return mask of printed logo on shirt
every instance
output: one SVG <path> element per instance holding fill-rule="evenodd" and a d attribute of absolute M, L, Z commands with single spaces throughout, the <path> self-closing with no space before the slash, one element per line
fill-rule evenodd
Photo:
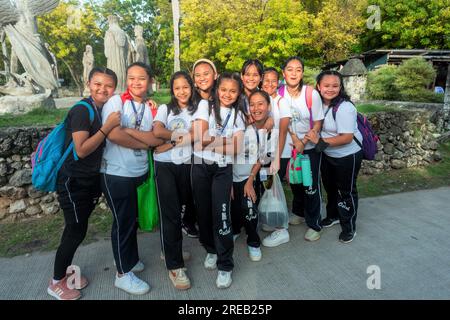
<path fill-rule="evenodd" d="M 172 131 L 177 130 L 186 129 L 187 131 L 188 126 L 187 122 L 184 119 L 180 118 L 175 118 L 177 119 L 172 119 L 168 124 L 168 129 Z"/>

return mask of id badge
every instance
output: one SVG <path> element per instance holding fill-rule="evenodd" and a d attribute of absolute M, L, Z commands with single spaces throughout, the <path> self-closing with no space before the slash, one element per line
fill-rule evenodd
<path fill-rule="evenodd" d="M 134 153 L 134 154 L 136 157 L 140 157 L 144 155 L 143 154 L 142 150 L 138 149 L 136 150 L 135 148 Z"/>
<path fill-rule="evenodd" d="M 259 175 L 260 173 L 260 178 L 261 182 L 264 182 L 268 180 L 268 176 L 267 171 L 266 169 L 260 169 Z"/>
<path fill-rule="evenodd" d="M 226 167 L 227 163 L 226 165 L 226 160 L 225 156 L 221 156 L 218 162 L 218 166 L 221 167 Z"/>

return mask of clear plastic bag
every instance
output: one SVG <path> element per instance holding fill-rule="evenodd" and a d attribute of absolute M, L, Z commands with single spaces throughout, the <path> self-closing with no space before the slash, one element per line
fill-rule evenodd
<path fill-rule="evenodd" d="M 269 177 L 274 181 L 268 184 L 266 189 L 262 197 L 258 207 L 259 213 L 259 222 L 267 225 L 271 227 L 280 228 L 287 228 L 288 226 L 289 217 L 287 205 L 285 196 L 283 188 L 280 180 L 278 174 Z"/>

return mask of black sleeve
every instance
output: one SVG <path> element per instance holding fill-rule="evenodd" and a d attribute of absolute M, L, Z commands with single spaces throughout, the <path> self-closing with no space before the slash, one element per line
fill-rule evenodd
<path fill-rule="evenodd" d="M 69 111 L 69 123 L 72 133 L 80 131 L 85 131 L 89 132 L 91 127 L 91 123 L 89 117 L 89 113 L 88 109 L 84 106 L 82 105 L 78 105 L 80 106 L 76 106 Z"/>

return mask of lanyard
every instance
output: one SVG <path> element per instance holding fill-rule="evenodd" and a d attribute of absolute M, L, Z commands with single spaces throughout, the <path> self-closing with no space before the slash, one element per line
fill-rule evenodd
<path fill-rule="evenodd" d="M 231 116 L 232 111 L 229 111 L 220 131 L 219 136 L 222 136 L 223 133 Z"/>
<path fill-rule="evenodd" d="M 94 101 L 90 95 L 88 98 L 88 99 L 90 103 L 90 104 L 94 106 L 94 109 L 96 113 L 100 123 L 102 123 L 102 119 L 97 107 Z"/>
<path fill-rule="evenodd" d="M 144 105 L 141 109 L 140 115 L 139 116 L 135 106 L 134 101 L 131 99 L 130 101 L 136 118 L 135 129 L 139 130 L 143 119 L 143 117 L 145 110 L 145 103 Z"/>

